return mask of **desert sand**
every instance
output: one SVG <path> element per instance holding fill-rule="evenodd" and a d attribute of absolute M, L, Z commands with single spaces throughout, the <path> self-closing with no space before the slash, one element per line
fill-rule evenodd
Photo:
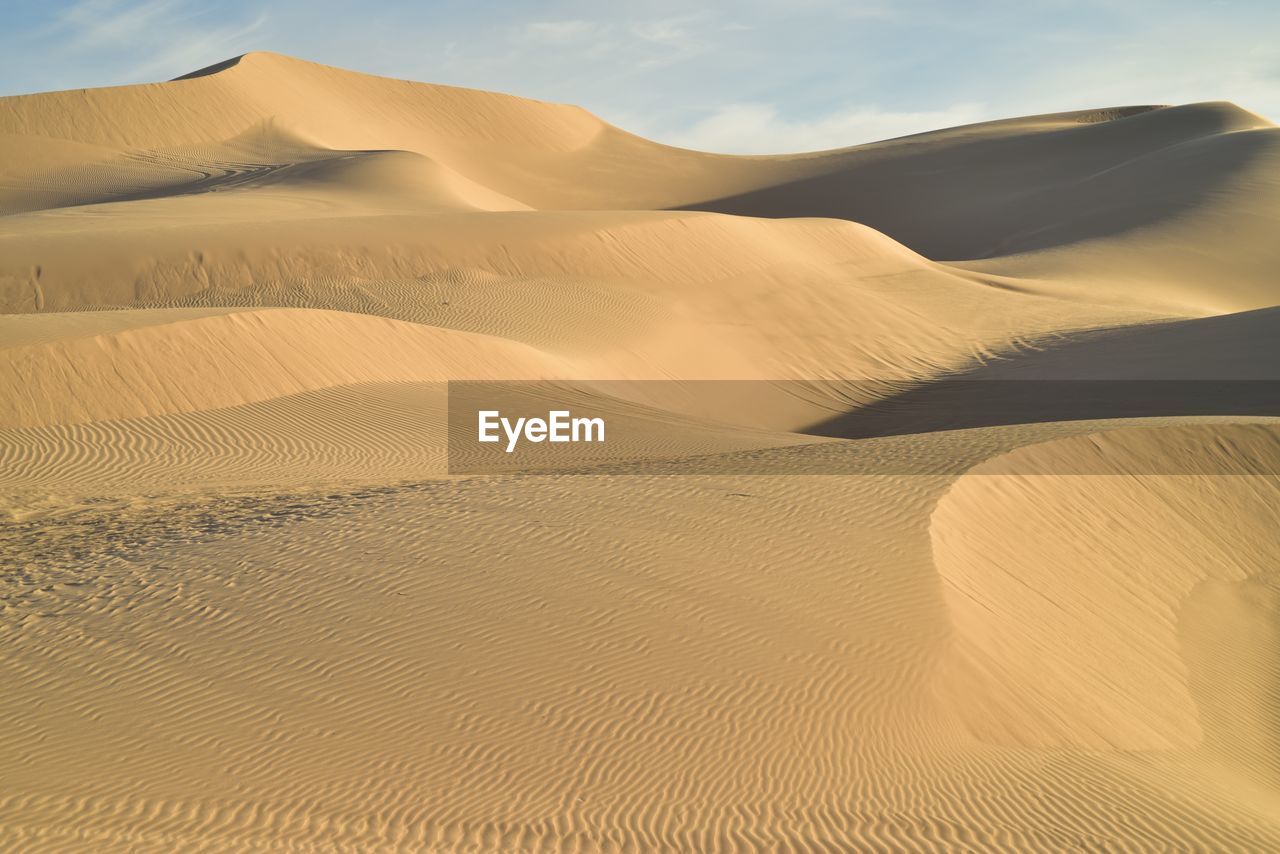
<path fill-rule="evenodd" d="M 1121 107 L 1002 120 L 802 156 L 729 156 L 675 149 L 629 134 L 576 107 L 363 74 L 257 52 L 163 83 L 0 98 L 0 849 L 19 851 L 1277 850 L 1280 846 L 1280 415 L 1272 383 L 1280 371 L 1280 128 L 1232 103 Z M 630 430 L 587 470 L 450 473 L 449 382 L 491 380 L 511 395 L 545 380 Z M 969 407 L 947 390 L 1008 381 L 1055 389 L 1093 383 L 1168 384 L 1176 400 L 1139 409 L 1060 394 Z M 1248 406 L 1218 390 L 1252 382 Z"/>

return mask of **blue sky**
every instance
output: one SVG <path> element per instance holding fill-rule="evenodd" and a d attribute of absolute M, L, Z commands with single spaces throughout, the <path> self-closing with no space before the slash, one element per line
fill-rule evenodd
<path fill-rule="evenodd" d="M 296 0 L 213 3 L 190 0 L 10 0 L 0 5 L 0 94 L 163 80 L 249 50 L 269 50 L 372 73 L 481 88 L 580 104 L 617 125 L 665 142 L 721 151 L 778 152 L 832 147 L 991 118 L 1121 104 L 1230 100 L 1280 122 L 1280 2 L 1156 2 L 1152 0 L 972 0 L 789 0 L 586 2 L 575 0 L 482 2 L 370 0 L 354 4 Z"/>

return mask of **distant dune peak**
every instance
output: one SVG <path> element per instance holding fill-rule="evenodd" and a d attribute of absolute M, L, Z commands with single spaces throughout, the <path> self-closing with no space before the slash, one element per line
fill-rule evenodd
<path fill-rule="evenodd" d="M 250 51 L 195 70 L 174 78 L 170 82 L 185 80 L 214 75 L 235 68 L 254 68 L 261 69 L 271 65 L 293 65 L 302 67 L 327 68 L 344 71 L 354 74 L 362 72 L 352 71 L 272 51 Z"/>
<path fill-rule="evenodd" d="M 249 54 L 243 54 L 204 67 L 171 79 L 170 82 L 174 82 L 212 75 L 221 72 L 239 64 Z"/>

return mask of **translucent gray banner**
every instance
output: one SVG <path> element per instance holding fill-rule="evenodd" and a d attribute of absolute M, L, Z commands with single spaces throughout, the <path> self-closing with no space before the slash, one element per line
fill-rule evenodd
<path fill-rule="evenodd" d="M 450 474 L 498 474 L 524 472 L 592 474 L 946 475 L 974 469 L 1004 473 L 1108 474 L 1274 474 L 1280 472 L 1280 381 L 955 380 L 921 384 L 886 380 L 754 381 L 642 381 L 450 382 L 448 412 L 448 454 Z"/>

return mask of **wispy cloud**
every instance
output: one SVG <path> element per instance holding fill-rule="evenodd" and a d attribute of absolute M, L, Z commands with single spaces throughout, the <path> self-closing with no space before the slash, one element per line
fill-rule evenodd
<path fill-rule="evenodd" d="M 517 29 L 517 40 L 540 44 L 566 44 L 579 41 L 589 37 L 598 37 L 606 34 L 609 28 L 586 20 L 564 20 L 560 21 L 536 21 L 528 23 Z"/>
<path fill-rule="evenodd" d="M 39 46 L 46 64 L 63 60 L 70 66 L 87 64 L 98 70 L 93 85 L 141 82 L 172 76 L 245 51 L 244 41 L 264 30 L 269 18 L 265 12 L 248 12 L 227 15 L 208 5 L 190 0 L 81 0 L 54 11 L 51 17 L 27 35 L 30 45 Z"/>
<path fill-rule="evenodd" d="M 657 50 L 640 60 L 640 67 L 649 67 L 681 61 L 698 55 L 709 49 L 713 45 L 708 39 L 697 32 L 697 25 L 705 19 L 705 15 L 686 15 L 677 17 L 635 22 L 630 25 L 628 32 L 641 43 L 642 47 Z"/>
<path fill-rule="evenodd" d="M 981 121 L 989 115 L 981 104 L 959 104 L 941 110 L 921 111 L 895 111 L 876 108 L 855 107 L 838 110 L 807 120 L 787 120 L 774 105 L 746 103 L 724 106 L 686 130 L 667 135 L 665 141 L 684 147 L 727 153 L 780 153 L 810 151 L 841 147 Z"/>
<path fill-rule="evenodd" d="M 693 35 L 692 25 L 704 16 L 696 15 L 688 15 L 678 17 L 636 22 L 631 25 L 630 30 L 634 35 L 643 40 L 654 44 L 685 51 L 699 47 L 701 42 Z"/>
<path fill-rule="evenodd" d="M 69 33 L 69 45 L 78 49 L 92 49 L 124 44 L 146 36 L 156 23 L 171 16 L 178 4 L 173 0 L 151 0 L 130 4 L 112 0 L 83 0 L 59 11 L 51 30 Z"/>
<path fill-rule="evenodd" d="M 239 48 L 245 38 L 262 31 L 269 18 L 263 13 L 247 22 L 212 28 L 207 30 L 174 32 L 167 44 L 157 49 L 153 55 L 130 67 L 126 73 L 129 78 L 146 79 L 156 76 L 172 77 L 177 70 L 186 69 L 192 70 L 210 62 L 210 58 L 229 56 L 245 52 Z"/>

